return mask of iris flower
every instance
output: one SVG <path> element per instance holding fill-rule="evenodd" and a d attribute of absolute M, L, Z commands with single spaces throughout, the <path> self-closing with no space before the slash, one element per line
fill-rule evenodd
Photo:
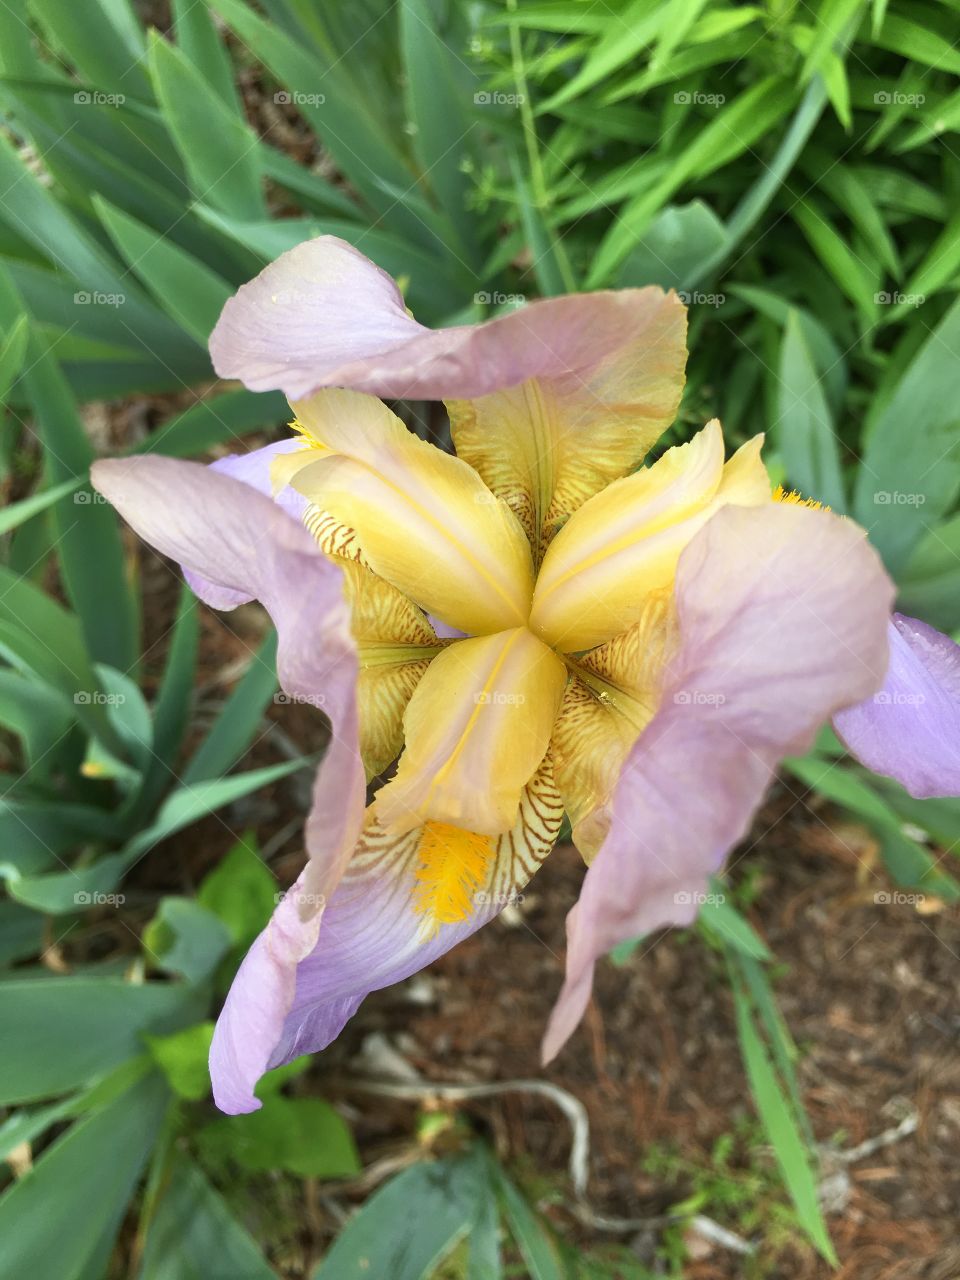
<path fill-rule="evenodd" d="M 597 958 L 623 939 L 694 918 L 699 897 L 749 823 L 781 758 L 806 750 L 828 717 L 860 758 L 922 795 L 960 790 L 960 648 L 919 622 L 890 616 L 893 588 L 863 531 L 850 521 L 772 491 L 756 437 L 727 458 L 718 421 L 644 466 L 645 456 L 677 414 L 685 361 L 685 312 L 676 296 L 651 287 L 543 300 L 479 325 L 429 331 L 409 316 L 395 282 L 348 244 L 323 236 L 285 254 L 227 303 L 210 342 L 216 371 L 255 390 L 282 389 L 292 404 L 294 433 L 284 442 L 206 466 L 154 456 L 97 463 L 94 483 L 148 543 L 180 562 L 199 597 L 219 610 L 259 599 L 279 631 L 278 674 L 286 693 L 324 708 L 331 730 L 305 829 L 306 866 L 239 968 L 218 1023 L 210 1059 L 216 1103 L 232 1114 L 258 1108 L 253 1088 L 264 1071 L 330 1044 L 369 992 L 407 978 L 493 918 L 527 883 L 556 842 L 565 812 L 588 869 L 569 923 L 565 981 L 545 1035 L 544 1059 L 554 1056 L 583 1016 Z M 447 400 L 456 455 L 414 436 L 378 397 Z M 388 774 L 367 806 L 367 782 Z"/>

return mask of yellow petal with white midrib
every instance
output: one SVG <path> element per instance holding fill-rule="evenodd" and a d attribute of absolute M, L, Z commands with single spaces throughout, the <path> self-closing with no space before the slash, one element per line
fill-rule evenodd
<path fill-rule="evenodd" d="M 752 505 L 769 500 L 769 484 L 756 441 L 744 446 L 725 466 L 720 424 L 715 419 L 687 444 L 670 449 L 652 466 L 614 483 L 579 509 L 561 530 L 547 552 L 536 585 L 529 626 L 560 652 L 579 652 L 601 644 L 628 629 L 640 618 L 647 594 L 671 586 L 681 552 L 712 515 L 725 503 Z"/>
<path fill-rule="evenodd" d="M 380 791 L 375 804 L 382 824 L 398 833 L 434 820 L 484 835 L 500 835 L 515 822 L 520 795 L 546 753 L 566 678 L 564 662 L 526 629 L 516 628 L 495 635 L 455 641 L 434 659 L 410 701 L 404 716 L 405 749 L 394 778 Z"/>
<path fill-rule="evenodd" d="M 295 405 L 298 417 L 332 452 L 293 474 L 291 485 L 317 507 L 355 531 L 365 559 L 375 571 L 443 622 L 472 634 L 490 634 L 525 623 L 532 594 L 533 570 L 530 546 L 516 517 L 464 462 L 415 437 L 376 397 L 329 389 Z"/>

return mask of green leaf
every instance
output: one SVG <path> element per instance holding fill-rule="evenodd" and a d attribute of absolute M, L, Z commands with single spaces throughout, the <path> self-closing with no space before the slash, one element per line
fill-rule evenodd
<path fill-rule="evenodd" d="M 791 213 L 815 253 L 841 290 L 856 306 L 865 324 L 872 324 L 876 316 L 880 275 L 877 269 L 863 260 L 848 244 L 826 217 L 819 203 L 809 196 L 793 204 Z"/>
<path fill-rule="evenodd" d="M 245 673 L 228 698 L 213 727 L 187 765 L 182 776 L 184 784 L 191 785 L 200 781 L 218 777 L 228 771 L 245 752 L 252 741 L 266 709 L 271 702 L 277 687 L 276 668 L 276 632 L 270 632 Z"/>
<path fill-rule="evenodd" d="M 208 1163 L 233 1162 L 247 1170 L 257 1172 L 284 1170 L 300 1176 L 326 1179 L 356 1176 L 361 1167 L 353 1137 L 347 1124 L 335 1109 L 326 1102 L 315 1098 L 288 1099 L 278 1093 L 270 1093 L 259 1110 L 243 1115 L 219 1118 L 206 1125 L 197 1136 L 200 1151 Z"/>
<path fill-rule="evenodd" d="M 217 916 L 191 898 L 168 896 L 163 899 L 157 913 L 144 932 L 144 947 L 153 963 L 165 970 L 180 974 L 191 984 L 201 983 L 209 977 L 230 947 L 231 940 L 229 932 Z"/>
<path fill-rule="evenodd" d="M 699 264 L 704 258 L 717 253 L 727 244 L 727 231 L 712 209 L 700 199 L 684 205 L 669 206 L 661 212 L 622 264 L 617 281 L 619 287 L 641 286 L 653 283 L 668 289 L 689 287 L 699 274 Z"/>
<path fill-rule="evenodd" d="M 81 10 L 69 0 L 31 0 L 31 10 L 52 43 L 58 47 L 68 61 L 79 69 L 90 85 L 105 93 L 147 95 L 148 87 L 141 64 L 145 50 L 142 26 L 128 0 L 88 0 Z"/>
<path fill-rule="evenodd" d="M 897 814 L 871 784 L 849 770 L 809 757 L 785 760 L 785 766 L 808 786 L 854 813 L 866 823 L 878 838 L 884 862 L 893 880 L 900 886 L 923 890 L 951 902 L 960 900 L 960 884 L 938 866 L 938 860 L 907 834 Z"/>
<path fill-rule="evenodd" d="M 173 1029 L 182 1017 L 185 1005 L 183 988 L 167 984 L 154 983 L 136 986 L 118 979 L 73 975 L 69 977 L 26 977 L 20 973 L 0 980 L 0 1017 L 10 1044 L 0 1060 L 0 1102 L 4 1105 L 43 1099 L 87 1085 L 141 1050 L 140 1033 L 148 1029 Z"/>
<path fill-rule="evenodd" d="M 399 7 L 400 48 L 404 64 L 405 94 L 415 150 L 427 181 L 434 192 L 451 228 L 449 251 L 462 262 L 465 274 L 475 276 L 482 262 L 477 219 L 467 205 L 472 186 L 470 174 L 477 166 L 473 135 L 479 126 L 473 100 L 480 82 L 466 59 L 468 35 L 467 26 L 457 6 L 446 6 L 446 25 L 438 19 L 438 7 L 427 0 L 401 0 Z"/>
<path fill-rule="evenodd" d="M 215 91 L 225 104 L 237 114 L 242 111 L 242 104 L 235 79 L 234 67 L 214 24 L 207 0 L 172 0 L 173 28 L 177 44 L 193 67 L 199 72 L 208 86 Z"/>
<path fill-rule="evenodd" d="M 486 1176 L 475 1154 L 416 1164 L 390 1180 L 369 1198 L 341 1232 L 324 1261 L 314 1273 L 313 1280 L 362 1280 L 379 1275 L 394 1280 L 423 1280 L 467 1232 L 476 1211 L 479 1181 Z"/>
<path fill-rule="evenodd" d="M 774 428 L 774 439 L 781 455 L 789 482 L 805 496 L 817 499 L 839 514 L 843 514 L 847 505 L 841 468 L 837 436 L 819 375 L 798 318 L 790 311 L 785 326 L 780 359 L 778 416 Z"/>
<path fill-rule="evenodd" d="M 85 895 L 88 902 L 94 895 L 111 893 L 126 871 L 163 840 L 203 817 L 258 789 L 267 786 L 314 762 L 309 758 L 301 758 L 223 778 L 216 778 L 185 785 L 172 793 L 161 807 L 154 823 L 131 839 L 119 853 L 108 855 L 89 865 L 78 865 L 70 871 L 37 876 L 8 876 L 8 892 L 17 900 L 52 914 L 62 914 L 75 909 L 79 895 Z"/>
<path fill-rule="evenodd" d="M 202 263 L 150 228 L 135 220 L 96 195 L 93 202 L 100 218 L 123 257 L 160 305 L 182 328 L 202 344 L 206 343 L 224 305 L 233 292 L 233 287 Z"/>
<path fill-rule="evenodd" d="M 139 1280 L 241 1280 L 275 1280 L 275 1274 L 262 1257 L 259 1247 L 246 1230 L 233 1216 L 225 1201 L 211 1186 L 198 1167 L 179 1153 L 175 1153 L 161 1180 L 162 1191 L 154 1213 L 148 1224 Z"/>
<path fill-rule="evenodd" d="M 167 42 L 155 32 L 151 32 L 149 54 L 151 76 L 164 119 L 173 137 L 188 173 L 193 193 L 198 200 L 207 201 L 234 217 L 254 219 L 265 216 L 266 208 L 262 191 L 258 140 L 239 112 L 224 102 L 182 52 Z"/>
<path fill-rule="evenodd" d="M 814 1172 L 794 1114 L 778 1083 L 768 1052 L 754 1025 L 749 999 L 741 985 L 734 983 L 734 998 L 738 1035 L 752 1095 L 765 1130 L 772 1146 L 786 1186 L 802 1226 L 823 1257 L 832 1265 L 836 1265 L 836 1256 L 821 1215 Z"/>
<path fill-rule="evenodd" d="M 81 1120 L 43 1154 L 39 1161 L 0 1198 L 0 1231 L 4 1240 L 4 1266 L 10 1275 L 49 1277 L 59 1280 L 88 1280 L 93 1275 L 103 1275 L 106 1258 L 167 1110 L 169 1094 L 161 1078 L 155 1074 L 140 1081 L 110 1103 Z"/>
<path fill-rule="evenodd" d="M 27 520 L 44 511 L 54 503 L 76 490 L 83 482 L 82 476 L 64 481 L 58 485 L 42 490 L 16 502 L 0 512 L 0 536 L 9 532 Z"/>
<path fill-rule="evenodd" d="M 706 930 L 745 955 L 761 960 L 768 960 L 772 958 L 768 948 L 749 923 L 725 897 L 721 885 L 717 882 L 714 891 L 701 907 L 697 921 L 698 927 Z"/>
<path fill-rule="evenodd" d="M 94 695 L 100 691 L 99 683 L 87 654 L 82 631 L 76 618 L 32 583 L 0 565 L 0 649 L 16 667 L 34 672 L 43 683 L 58 691 L 75 710 L 77 717 L 96 735 L 122 755 L 124 746 L 109 724 L 103 703 Z M 56 637 L 55 648 L 44 637 Z"/>
<path fill-rule="evenodd" d="M 138 653 L 138 606 L 127 581 L 126 568 L 116 517 L 106 504 L 92 500 L 89 491 L 79 490 L 70 498 L 64 497 L 52 507 L 54 529 L 57 536 L 57 553 L 67 592 L 79 618 L 91 657 L 123 671 L 134 667 Z M 46 472 L 56 484 L 85 476 L 94 455 L 72 394 L 59 366 L 34 336 L 29 345 L 30 364 L 23 374 L 23 385 L 40 424 L 45 450 Z"/>
<path fill-rule="evenodd" d="M 0 669 L 0 724 L 21 738 L 26 761 L 35 778 L 46 774 L 45 764 L 51 764 L 56 760 L 55 750 L 64 738 L 75 719 L 73 709 L 56 692 L 40 682 L 11 670 Z"/>
<path fill-rule="evenodd" d="M 248 831 L 203 880 L 197 894 L 197 902 L 222 920 L 237 946 L 247 947 L 266 925 L 277 903 L 277 882 L 260 856 L 253 833 Z"/>
<path fill-rule="evenodd" d="M 26 314 L 21 314 L 8 329 L 0 346 L 0 407 L 5 403 L 8 391 L 19 375 L 25 359 L 29 334 L 29 322 Z"/>
<path fill-rule="evenodd" d="M 132 820 L 139 820 L 151 815 L 161 796 L 177 778 L 178 755 L 189 726 L 193 698 L 199 637 L 199 620 L 196 598 L 188 586 L 184 584 L 161 685 L 153 711 L 153 746 Z"/>
<path fill-rule="evenodd" d="M 867 529 L 891 573 L 896 577 L 930 524 L 947 511 L 955 499 L 960 481 L 960 303 L 956 300 L 922 346 L 890 394 L 876 402 L 868 421 L 856 487 L 854 515 Z"/>
<path fill-rule="evenodd" d="M 495 1167 L 495 1174 L 500 1198 L 508 1224 L 526 1264 L 531 1280 L 563 1280 L 563 1274 L 557 1251 L 547 1227 L 501 1168 Z"/>
<path fill-rule="evenodd" d="M 144 1035 L 144 1039 L 151 1057 L 163 1074 L 173 1092 L 179 1097 L 192 1101 L 198 1101 L 206 1097 L 210 1091 L 208 1057 L 215 1024 L 211 1021 L 204 1021 L 165 1036 Z"/>

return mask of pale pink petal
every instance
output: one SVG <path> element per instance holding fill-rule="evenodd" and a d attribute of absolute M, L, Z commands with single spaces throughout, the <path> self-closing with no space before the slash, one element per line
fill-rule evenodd
<path fill-rule="evenodd" d="M 650 291 L 627 289 L 544 299 L 478 325 L 429 330 L 407 315 L 402 296 L 391 278 L 346 242 L 332 236 L 320 236 L 285 253 L 227 302 L 210 339 L 212 361 L 220 377 L 239 379 L 252 390 L 282 389 L 289 399 L 301 399 L 322 386 L 341 386 L 393 398 L 470 399 L 535 378 L 560 379 L 573 388 L 590 379 L 595 369 L 647 331 L 651 322 Z"/>
<path fill-rule="evenodd" d="M 315 782 L 312 811 L 306 824 L 306 844 L 310 860 L 305 874 L 312 894 L 330 893 L 340 876 L 362 822 L 366 782 L 357 744 L 356 684 L 358 664 L 340 570 L 323 556 L 310 534 L 277 504 L 247 484 L 200 464 L 156 456 L 98 461 L 92 471 L 93 486 L 109 500 L 147 543 L 184 566 L 207 604 L 223 609 L 257 598 L 265 607 L 278 631 L 278 677 L 286 693 L 323 709 L 331 724 L 330 741 Z"/>
<path fill-rule="evenodd" d="M 884 684 L 873 697 L 843 711 L 834 718 L 834 727 L 848 749 L 873 771 L 897 779 L 914 797 L 960 796 L 960 645 L 920 620 L 895 613 L 889 628 L 891 661 Z"/>
<path fill-rule="evenodd" d="M 675 592 L 681 639 L 658 712 L 632 749 L 613 797 L 610 833 L 587 873 L 579 901 L 568 917 L 567 977 L 544 1040 L 544 1060 L 554 1057 L 577 1025 L 589 999 L 595 960 L 621 941 L 672 924 L 688 924 L 697 914 L 698 899 L 734 844 L 744 836 L 780 759 L 808 749 L 819 726 L 835 711 L 865 697 L 881 684 L 888 660 L 886 630 L 893 588 L 861 528 L 831 515 L 794 506 L 771 505 L 764 508 L 724 508 L 682 553 Z"/>
<path fill-rule="evenodd" d="M 304 445 L 297 437 L 291 437 L 242 454 L 232 454 L 211 463 L 212 469 L 241 481 L 268 497 L 274 497 L 271 480 L 271 464 L 278 455 L 303 451 Z M 288 484 L 275 495 L 275 501 L 293 518 L 300 522 L 308 501 Z"/>

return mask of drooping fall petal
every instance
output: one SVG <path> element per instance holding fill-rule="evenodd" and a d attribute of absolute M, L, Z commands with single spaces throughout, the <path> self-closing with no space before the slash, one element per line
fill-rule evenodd
<path fill-rule="evenodd" d="M 490 855 L 481 875 L 468 878 L 469 916 L 424 932 L 430 922 L 421 901 L 423 829 L 392 837 L 370 816 L 348 870 L 320 917 L 304 920 L 297 901 L 305 891 L 303 879 L 290 890 L 239 968 L 218 1021 L 210 1053 L 210 1067 L 216 1104 L 232 1115 L 260 1108 L 252 1089 L 263 1072 L 305 1053 L 320 1051 L 335 1038 L 369 992 L 399 982 L 422 969 L 497 915 L 530 878 L 555 843 L 563 811 L 547 760 L 523 793 L 518 817 L 510 832 L 490 842 Z"/>
<path fill-rule="evenodd" d="M 754 441 L 745 446 L 725 465 L 721 424 L 715 419 L 688 443 L 670 449 L 651 466 L 611 484 L 577 510 L 550 544 L 538 576 L 530 619 L 531 628 L 549 644 L 567 653 L 599 646 L 634 625 L 643 612 L 646 595 L 671 585 L 681 552 L 719 506 L 731 503 L 750 505 L 770 502 L 770 487 Z"/>
<path fill-rule="evenodd" d="M 897 779 L 914 797 L 960 796 L 960 645 L 922 621 L 895 613 L 889 627 L 890 665 L 882 688 L 870 698 L 835 715 L 834 727 L 848 749 L 873 771 Z"/>
<path fill-rule="evenodd" d="M 510 508 L 495 498 L 469 466 L 409 432 L 400 420 L 376 398 L 351 391 L 328 390 L 294 406 L 299 420 L 332 451 L 290 477 L 293 487 L 314 504 L 355 531 L 365 559 L 376 572 L 444 622 L 473 634 L 488 634 L 525 623 L 533 587 L 533 569 L 529 544 Z"/>
<path fill-rule="evenodd" d="M 868 695 L 881 684 L 888 660 L 886 629 L 893 588 L 862 531 L 852 523 L 800 507 L 773 504 L 755 509 L 728 507 L 717 514 L 682 554 L 675 583 L 680 642 L 657 714 L 631 750 L 612 801 L 609 834 L 587 873 L 579 901 L 567 918 L 567 975 L 544 1041 L 544 1058 L 553 1058 L 577 1025 L 589 999 L 595 960 L 619 942 L 669 924 L 688 924 L 697 913 L 697 900 L 735 842 L 743 837 L 781 757 L 808 749 L 818 727 L 835 711 Z"/>
<path fill-rule="evenodd" d="M 202 599 L 215 608 L 230 608 L 257 598 L 270 615 L 278 634 L 278 677 L 286 693 L 322 707 L 331 724 L 330 742 L 315 781 L 312 811 L 307 821 L 306 843 L 311 862 L 306 876 L 313 893 L 328 893 L 341 874 L 362 820 L 365 790 L 364 773 L 358 748 L 356 699 L 357 657 L 339 569 L 322 555 L 310 535 L 277 504 L 241 481 L 200 464 L 161 457 L 148 456 L 96 462 L 92 470 L 93 486 L 109 500 L 147 543 L 184 566 Z"/>
<path fill-rule="evenodd" d="M 377 812 L 382 824 L 398 833 L 432 820 L 486 835 L 498 835 L 513 826 L 522 790 L 536 771 L 546 753 L 566 679 L 564 663 L 525 628 L 518 628 L 495 635 L 457 641 L 434 659 L 409 702 L 404 717 L 405 750 L 394 778 L 377 794 Z"/>
<path fill-rule="evenodd" d="M 651 336 L 651 309 L 662 296 L 659 291 L 628 289 L 543 299 L 481 324 L 430 330 L 408 316 L 400 291 L 389 276 L 345 241 L 332 236 L 322 236 L 289 249 L 227 302 L 209 342 L 213 363 L 220 377 L 239 379 L 252 390 L 282 389 L 290 400 L 301 399 L 321 387 L 349 387 L 390 398 L 473 399 L 532 379 L 561 379 L 565 387 L 591 388 L 598 369 L 610 369 L 609 386 L 601 375 L 595 391 L 618 418 L 623 407 L 618 401 L 620 382 L 649 405 L 648 415 L 638 409 L 640 421 L 668 416 L 679 391 L 675 369 L 681 355 L 683 311 L 676 299 L 669 300 L 669 313 L 655 322 L 665 333 L 662 344 L 652 339 L 657 365 L 648 385 L 631 366 L 630 346 L 640 359 Z M 661 386 L 660 373 L 671 383 L 669 390 Z"/>

